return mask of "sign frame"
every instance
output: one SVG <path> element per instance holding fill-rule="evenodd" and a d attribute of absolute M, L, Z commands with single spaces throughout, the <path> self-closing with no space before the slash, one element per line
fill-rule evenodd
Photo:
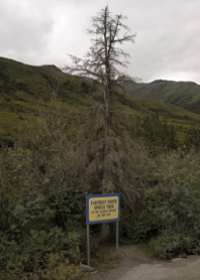
<path fill-rule="evenodd" d="M 116 224 L 115 229 L 116 229 L 115 238 L 116 249 L 120 248 L 119 247 L 119 231 L 120 213 L 120 207 L 121 193 L 116 193 L 102 194 L 98 194 L 86 193 L 86 197 L 85 195 L 86 201 L 86 222 L 87 230 L 86 228 L 87 246 L 87 263 L 89 267 L 91 258 L 90 253 L 91 249 L 90 238 L 90 226 L 96 224 L 105 224 L 114 223 Z M 118 217 L 114 219 L 110 219 L 94 221 L 90 221 L 89 218 L 89 200 L 92 198 L 97 198 L 100 197 L 118 197 Z"/>
<path fill-rule="evenodd" d="M 92 225 L 97 224 L 102 224 L 115 223 L 120 221 L 120 203 L 121 193 L 117 193 L 101 194 L 93 194 L 89 193 L 91 194 L 86 194 L 86 222 L 87 226 L 88 224 Z M 90 221 L 89 216 L 90 216 L 89 201 L 90 199 L 95 198 L 105 198 L 109 197 L 108 198 L 114 197 L 118 197 L 118 218 L 112 219 L 104 219 L 96 221 Z"/>

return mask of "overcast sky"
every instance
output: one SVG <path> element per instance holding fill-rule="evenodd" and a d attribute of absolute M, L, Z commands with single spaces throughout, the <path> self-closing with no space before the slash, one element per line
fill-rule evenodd
<path fill-rule="evenodd" d="M 130 44 L 125 47 L 132 56 L 127 70 L 130 75 L 134 77 L 139 77 L 144 81 L 150 81 L 156 79 L 192 80 L 200 83 L 200 0 L 87 0 L 0 0 L 0 56 L 8 57 L 31 64 L 55 64 L 61 67 L 68 63 L 68 54 L 83 55 L 88 49 L 90 42 L 90 38 L 86 32 L 90 24 L 91 17 L 95 14 L 108 3 L 113 14 L 121 13 L 127 16 L 127 23 L 133 33 L 138 33 L 134 44 Z"/>

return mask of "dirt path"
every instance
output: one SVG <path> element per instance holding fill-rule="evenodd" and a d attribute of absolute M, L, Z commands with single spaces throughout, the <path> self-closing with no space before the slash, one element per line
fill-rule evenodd
<path fill-rule="evenodd" d="M 98 268 L 98 272 L 94 274 L 90 275 L 89 279 L 92 280 L 200 280 L 200 257 L 189 257 L 186 259 L 178 258 L 171 261 L 163 261 L 153 260 L 149 257 L 147 257 L 143 251 L 137 247 L 131 246 L 125 246 L 120 249 L 117 257 L 110 262 L 104 263 L 104 265 Z"/>

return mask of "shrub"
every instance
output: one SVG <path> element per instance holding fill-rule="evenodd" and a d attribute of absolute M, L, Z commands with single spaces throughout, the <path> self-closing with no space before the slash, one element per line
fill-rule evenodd
<path fill-rule="evenodd" d="M 84 191 L 81 187 L 80 180 L 81 161 L 73 144 L 69 145 L 64 133 L 61 128 L 51 129 L 44 127 L 35 137 L 27 139 L 22 142 L 18 143 L 15 147 L 2 150 L 0 154 L 0 247 L 1 251 L 0 262 L 0 278 L 9 280 L 22 279 L 32 280 L 47 279 L 70 279 L 72 272 L 78 275 L 79 271 L 77 268 L 81 259 L 80 248 L 84 233 L 83 226 L 83 215 Z"/>
<path fill-rule="evenodd" d="M 153 252 L 156 256 L 169 258 L 180 254 L 199 253 L 200 249 L 199 245 L 200 229 L 199 223 L 200 217 L 200 169 L 199 171 L 200 158 L 198 153 L 191 152 L 187 153 L 178 150 L 176 153 L 163 154 L 152 158 L 157 168 L 152 175 L 149 172 L 149 177 L 144 186 L 139 200 L 138 207 L 136 203 L 125 212 L 128 217 L 125 221 L 122 221 L 123 227 L 123 233 L 134 242 L 149 242 Z M 149 179 L 154 178 L 154 184 L 152 184 L 153 180 Z"/>

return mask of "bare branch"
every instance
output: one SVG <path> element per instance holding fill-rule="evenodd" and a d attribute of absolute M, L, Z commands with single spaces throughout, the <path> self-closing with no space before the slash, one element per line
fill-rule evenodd
<path fill-rule="evenodd" d="M 71 56 L 72 64 L 73 65 L 65 67 L 65 71 L 75 74 L 80 75 L 85 75 L 97 79 L 111 90 L 111 86 L 109 85 L 111 81 L 116 79 L 117 67 L 120 66 L 126 67 L 128 63 L 128 59 L 129 55 L 119 47 L 124 43 L 129 42 L 134 42 L 136 35 L 129 32 L 129 29 L 126 24 L 124 24 L 125 17 L 121 14 L 114 16 L 112 16 L 107 5 L 97 16 L 92 18 L 92 22 L 91 27 L 88 31 L 91 36 L 92 34 L 92 45 L 84 58 L 80 58 L 75 56 Z"/>

